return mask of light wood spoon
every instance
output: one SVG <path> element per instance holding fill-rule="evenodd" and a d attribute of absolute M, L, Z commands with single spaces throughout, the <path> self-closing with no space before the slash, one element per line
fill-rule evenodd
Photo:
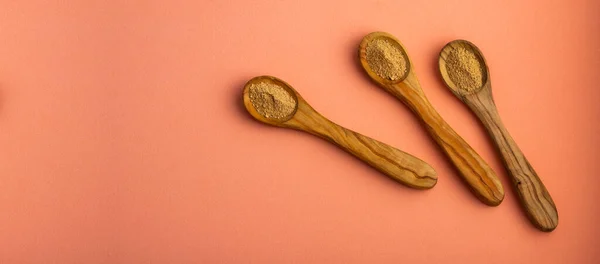
<path fill-rule="evenodd" d="M 385 144 L 340 126 L 327 119 L 316 111 L 288 84 L 277 78 L 269 76 L 259 76 L 248 81 L 244 87 L 243 96 L 243 101 L 246 109 L 256 120 L 274 126 L 299 130 L 318 136 L 336 145 L 360 159 L 391 178 L 410 187 L 420 189 L 428 189 L 433 187 L 437 181 L 436 172 L 431 166 L 418 158 Z M 265 83 L 279 87 L 291 95 L 296 103 L 294 111 L 286 117 L 277 119 L 263 116 L 256 109 L 250 97 L 250 88 L 261 83 Z"/>
<path fill-rule="evenodd" d="M 503 187 L 493 171 L 489 166 L 442 118 L 429 102 L 422 90 L 412 67 L 412 63 L 403 45 L 393 35 L 382 32 L 373 32 L 364 37 L 359 47 L 359 58 L 363 68 L 372 79 L 387 91 L 402 101 L 419 117 L 429 133 L 450 159 L 472 191 L 483 203 L 492 206 L 500 205 L 504 197 Z M 397 53 L 404 57 L 407 69 L 404 75 L 397 74 L 398 78 L 392 80 L 377 74 L 370 63 L 376 63 L 367 59 L 367 48 L 374 40 L 384 40 L 394 45 Z"/>
<path fill-rule="evenodd" d="M 498 113 L 492 94 L 489 70 L 484 57 L 480 50 L 473 44 L 464 40 L 456 40 L 447 44 L 441 51 L 439 57 L 439 68 L 443 79 L 446 85 L 454 94 L 472 110 L 483 124 L 493 140 L 512 179 L 513 186 L 518 194 L 522 205 L 531 222 L 540 230 L 549 232 L 555 229 L 558 223 L 558 214 L 554 203 L 546 188 L 503 124 Z M 457 67 L 447 63 L 448 57 L 453 50 L 458 48 L 465 49 L 475 55 L 481 66 L 482 74 L 482 86 L 470 92 L 453 82 L 448 71 L 448 67 Z"/>

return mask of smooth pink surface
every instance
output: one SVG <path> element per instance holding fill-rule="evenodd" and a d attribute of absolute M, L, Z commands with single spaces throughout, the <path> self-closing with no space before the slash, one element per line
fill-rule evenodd
<path fill-rule="evenodd" d="M 0 6 L 0 263 L 600 263 L 599 195 L 600 113 L 600 0 L 541 1 L 402 1 L 382 0 L 360 1 L 1 1 Z M 437 68 L 437 54 L 444 44 L 456 38 L 469 39 L 483 50 L 491 70 L 495 98 L 504 122 L 547 186 L 559 210 L 560 224 L 552 234 L 542 233 L 533 228 L 519 208 L 505 172 L 487 136 L 472 114 L 442 85 Z M 489 162 L 501 178 L 508 193 L 499 208 L 487 207 L 473 197 L 407 108 L 370 82 L 356 61 L 357 44 L 370 31 L 387 31 L 398 37 L 407 48 L 426 95 L 447 121 Z M 267 127 L 251 119 L 241 106 L 242 85 L 253 76 L 267 74 L 277 76 L 293 85 L 318 111 L 340 124 L 414 154 L 433 165 L 440 177 L 436 188 L 418 192 L 395 183 L 323 140 L 295 131 Z"/>

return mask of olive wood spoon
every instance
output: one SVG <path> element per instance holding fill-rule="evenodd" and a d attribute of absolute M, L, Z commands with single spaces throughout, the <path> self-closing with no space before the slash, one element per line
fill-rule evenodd
<path fill-rule="evenodd" d="M 449 90 L 473 111 L 484 126 L 493 140 L 512 179 L 513 186 L 518 194 L 522 205 L 531 222 L 540 230 L 550 232 L 558 226 L 558 214 L 554 203 L 546 188 L 503 124 L 501 120 L 492 95 L 490 75 L 484 56 L 478 48 L 470 42 L 463 40 L 456 40 L 447 44 L 441 51 L 439 57 L 439 68 L 443 79 Z M 450 53 L 456 48 L 463 48 L 473 53 L 480 63 L 482 72 L 482 86 L 470 92 L 456 85 L 449 76 L 448 67 L 453 67 L 446 63 Z"/>
<path fill-rule="evenodd" d="M 433 187 L 437 181 L 436 172 L 431 166 L 418 158 L 390 146 L 340 126 L 329 120 L 316 111 L 288 84 L 277 78 L 269 76 L 259 76 L 248 81 L 244 87 L 243 96 L 243 101 L 246 109 L 256 120 L 274 126 L 294 129 L 307 132 L 327 140 L 360 159 L 391 178 L 410 187 L 418 189 L 428 189 Z M 254 106 L 249 95 L 252 84 L 266 83 L 280 87 L 289 93 L 294 99 L 296 103 L 294 111 L 282 119 L 271 118 L 261 115 Z"/>
<path fill-rule="evenodd" d="M 472 148 L 468 143 L 464 140 L 447 124 L 430 103 L 423 92 L 413 69 L 412 64 L 404 46 L 392 35 L 384 32 L 373 32 L 364 37 L 359 47 L 359 58 L 363 68 L 370 77 L 374 81 L 390 93 L 403 102 L 419 117 L 429 133 L 452 162 L 477 198 L 487 205 L 496 206 L 500 204 L 504 197 L 504 191 L 500 181 L 489 166 Z M 396 46 L 405 60 L 407 69 L 405 75 L 395 80 L 391 80 L 378 75 L 371 67 L 366 55 L 367 45 L 378 39 L 386 40 Z"/>

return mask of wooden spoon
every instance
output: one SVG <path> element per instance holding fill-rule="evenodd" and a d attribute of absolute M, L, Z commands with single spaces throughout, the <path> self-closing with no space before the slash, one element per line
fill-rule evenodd
<path fill-rule="evenodd" d="M 274 126 L 299 130 L 318 136 L 331 142 L 360 159 L 391 178 L 410 187 L 420 189 L 428 189 L 433 187 L 437 181 L 436 173 L 430 165 L 411 155 L 390 146 L 340 126 L 327 119 L 317 112 L 288 84 L 277 78 L 269 76 L 260 76 L 249 80 L 244 87 L 243 96 L 244 105 L 248 112 L 258 121 Z M 283 118 L 268 118 L 258 112 L 250 97 L 250 88 L 261 83 L 265 83 L 279 87 L 291 95 L 296 103 L 294 111 Z"/>
<path fill-rule="evenodd" d="M 499 151 L 511 178 L 515 189 L 519 196 L 522 205 L 530 220 L 538 229 L 548 232 L 554 230 L 558 223 L 558 214 L 554 203 L 546 188 L 503 124 L 498 113 L 491 91 L 491 84 L 489 72 L 485 59 L 480 50 L 473 44 L 464 40 L 456 40 L 447 44 L 441 51 L 439 57 L 439 68 L 443 79 L 446 85 L 454 94 L 472 110 L 484 125 Z M 449 67 L 456 67 L 447 62 L 449 54 L 457 48 L 465 49 L 475 55 L 481 66 L 482 74 L 482 86 L 470 92 L 453 82 L 448 71 Z"/>
<path fill-rule="evenodd" d="M 504 197 L 503 187 L 493 171 L 489 166 L 442 118 L 429 102 L 422 90 L 412 67 L 412 63 L 403 45 L 392 35 L 382 32 L 373 32 L 364 37 L 359 48 L 359 56 L 362 66 L 366 72 L 373 80 L 387 91 L 402 101 L 421 119 L 427 130 L 458 170 L 463 179 L 469 186 L 474 194 L 484 203 L 491 206 L 496 206 L 500 204 Z M 391 73 L 395 78 L 391 79 L 377 74 L 367 56 L 367 47 L 376 40 L 384 40 L 393 45 L 394 52 L 388 52 L 385 56 L 393 54 L 403 57 L 406 68 L 405 73 Z"/>

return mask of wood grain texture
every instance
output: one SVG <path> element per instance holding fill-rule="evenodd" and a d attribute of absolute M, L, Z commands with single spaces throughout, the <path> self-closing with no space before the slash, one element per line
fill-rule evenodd
<path fill-rule="evenodd" d="M 501 120 L 491 92 L 491 82 L 487 65 L 481 51 L 469 41 L 457 40 L 446 45 L 440 54 L 439 65 L 442 77 L 451 91 L 475 113 L 486 129 L 496 146 L 512 180 L 513 186 L 519 197 L 520 202 L 530 221 L 539 229 L 546 232 L 554 230 L 558 224 L 558 213 L 555 204 L 546 188 L 520 149 L 503 124 Z M 453 84 L 448 76 L 445 61 L 450 50 L 459 46 L 473 50 L 478 56 L 485 67 L 484 72 L 485 76 L 484 84 L 480 90 L 469 93 L 464 92 Z"/>
<path fill-rule="evenodd" d="M 366 36 L 361 43 L 359 49 L 359 57 L 363 68 L 373 80 L 387 91 L 403 102 L 418 116 L 429 133 L 440 147 L 458 171 L 461 177 L 478 199 L 484 203 L 491 206 L 496 206 L 500 204 L 504 197 L 504 190 L 501 183 L 495 173 L 485 161 L 473 150 L 471 146 L 450 127 L 433 107 L 427 99 L 422 90 L 415 74 L 411 67 L 412 63 L 403 45 L 393 36 L 387 33 L 381 32 L 375 32 Z M 366 48 L 369 42 L 377 38 L 386 38 L 392 41 L 398 42 L 405 52 L 409 61 L 408 73 L 404 79 L 397 81 L 392 81 L 379 77 L 370 67 L 366 58 Z"/>
<path fill-rule="evenodd" d="M 270 76 L 261 76 L 252 79 L 246 84 L 243 95 L 245 107 L 254 118 L 262 122 L 275 126 L 294 129 L 307 132 L 322 138 L 336 145 L 391 178 L 407 186 L 418 189 L 430 189 L 437 183 L 437 176 L 435 170 L 427 163 L 407 153 L 383 143 L 338 125 L 329 120 L 316 111 L 290 86 L 281 80 Z M 280 120 L 268 119 L 262 116 L 254 109 L 248 95 L 248 88 L 251 83 L 268 81 L 286 88 L 295 98 L 297 102 L 296 111 L 286 120 Z"/>

